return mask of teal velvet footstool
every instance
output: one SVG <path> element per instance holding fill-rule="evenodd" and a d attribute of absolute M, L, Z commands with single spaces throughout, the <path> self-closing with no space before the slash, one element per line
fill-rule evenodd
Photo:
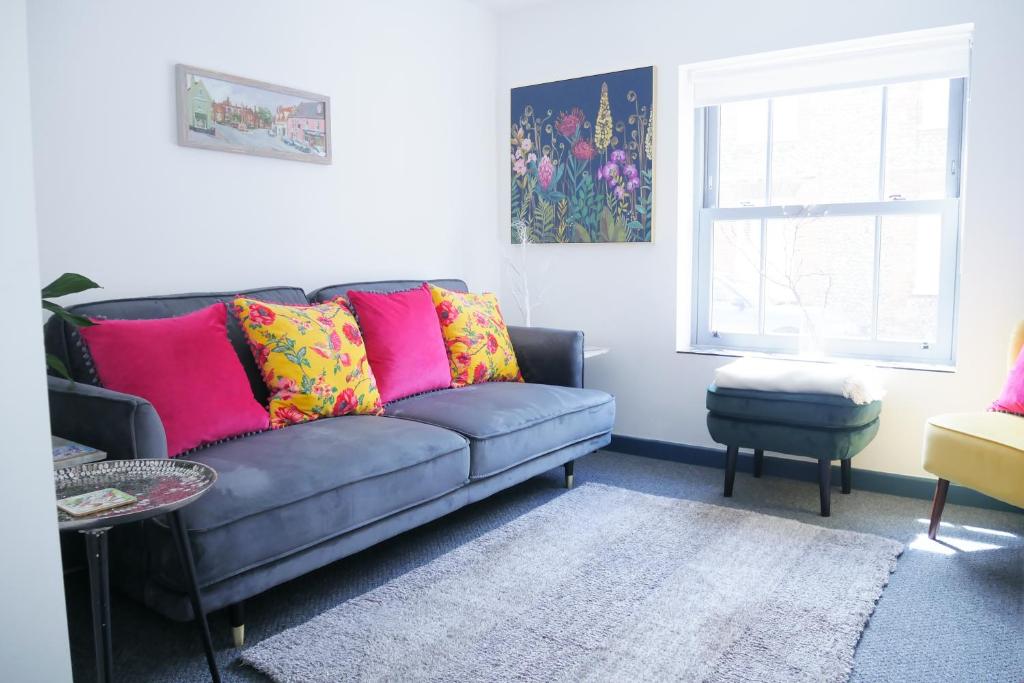
<path fill-rule="evenodd" d="M 708 429 L 713 440 L 727 447 L 724 496 L 731 498 L 739 448 L 754 448 L 754 477 L 760 477 L 763 469 L 763 454 L 765 450 L 817 459 L 821 516 L 830 516 L 831 462 L 841 460 L 842 493 L 851 493 L 850 459 L 869 444 L 878 431 L 881 400 L 861 405 L 841 396 L 829 394 L 796 393 L 724 388 L 711 384 L 708 389 L 706 404 Z"/>

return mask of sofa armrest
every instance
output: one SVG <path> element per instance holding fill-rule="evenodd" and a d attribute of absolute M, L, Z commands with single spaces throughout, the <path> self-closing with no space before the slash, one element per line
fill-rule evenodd
<path fill-rule="evenodd" d="M 65 379 L 49 376 L 48 381 L 51 430 L 53 434 L 106 451 L 110 459 L 167 458 L 167 445 L 163 425 L 153 405 L 142 398 L 83 383 L 73 383 Z"/>
<path fill-rule="evenodd" d="M 579 331 L 562 330 L 542 328 L 510 326 L 508 329 L 517 360 L 526 382 L 582 388 L 584 363 L 583 348 L 583 333 Z"/>

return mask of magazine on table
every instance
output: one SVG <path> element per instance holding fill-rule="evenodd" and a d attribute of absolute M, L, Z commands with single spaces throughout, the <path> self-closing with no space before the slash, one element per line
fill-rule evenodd
<path fill-rule="evenodd" d="M 107 454 L 105 452 L 89 446 L 52 435 L 52 452 L 54 469 L 61 469 L 75 465 L 104 460 Z"/>

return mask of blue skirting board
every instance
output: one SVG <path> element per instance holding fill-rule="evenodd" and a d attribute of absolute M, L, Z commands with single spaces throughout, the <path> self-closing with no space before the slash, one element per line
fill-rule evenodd
<path fill-rule="evenodd" d="M 725 469 L 725 450 L 621 435 L 613 435 L 611 443 L 606 450 L 622 453 L 720 469 Z M 862 490 L 927 500 L 932 498 L 935 487 L 935 479 L 857 469 L 854 457 L 853 490 Z M 817 462 L 809 459 L 793 460 L 765 454 L 763 474 L 810 482 L 817 482 Z M 987 496 L 968 488 L 951 484 L 947 498 L 948 503 L 1003 511 L 1024 512 L 1024 510 Z M 736 471 L 752 471 L 753 453 L 741 450 Z M 834 484 L 839 485 L 840 468 L 835 464 L 832 475 Z"/>

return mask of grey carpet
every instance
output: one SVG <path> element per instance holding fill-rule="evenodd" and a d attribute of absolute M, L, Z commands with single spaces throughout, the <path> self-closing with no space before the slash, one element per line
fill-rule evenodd
<path fill-rule="evenodd" d="M 722 498 L 722 470 L 601 451 L 577 462 L 576 483 L 597 482 L 659 495 L 761 512 L 818 526 L 877 534 L 907 545 L 856 649 L 851 683 L 902 681 L 998 682 L 1021 683 L 1024 671 L 1024 514 L 948 505 L 940 544 L 924 539 L 929 502 L 857 490 L 856 462 L 852 495 L 833 494 L 833 517 L 819 518 L 817 485 L 773 477 L 770 461 L 761 480 L 738 472 L 734 498 Z M 565 494 L 558 469 L 418 529 L 257 596 L 247 604 L 247 639 L 253 645 L 409 572 Z M 112 611 L 115 675 L 119 682 L 188 683 L 210 679 L 193 625 L 169 621 L 115 592 Z M 78 683 L 94 680 L 87 577 L 81 571 L 66 578 L 74 674 Z M 231 647 L 227 614 L 211 614 L 210 622 L 224 681 L 254 683 L 268 681 L 265 676 L 237 663 L 239 652 Z"/>
<path fill-rule="evenodd" d="M 339 681 L 633 680 L 846 682 L 859 636 L 896 563 L 902 544 L 878 536 L 823 528 L 772 516 L 588 483 L 378 588 L 244 651 L 241 659 L 281 683 L 329 683 Z"/>

